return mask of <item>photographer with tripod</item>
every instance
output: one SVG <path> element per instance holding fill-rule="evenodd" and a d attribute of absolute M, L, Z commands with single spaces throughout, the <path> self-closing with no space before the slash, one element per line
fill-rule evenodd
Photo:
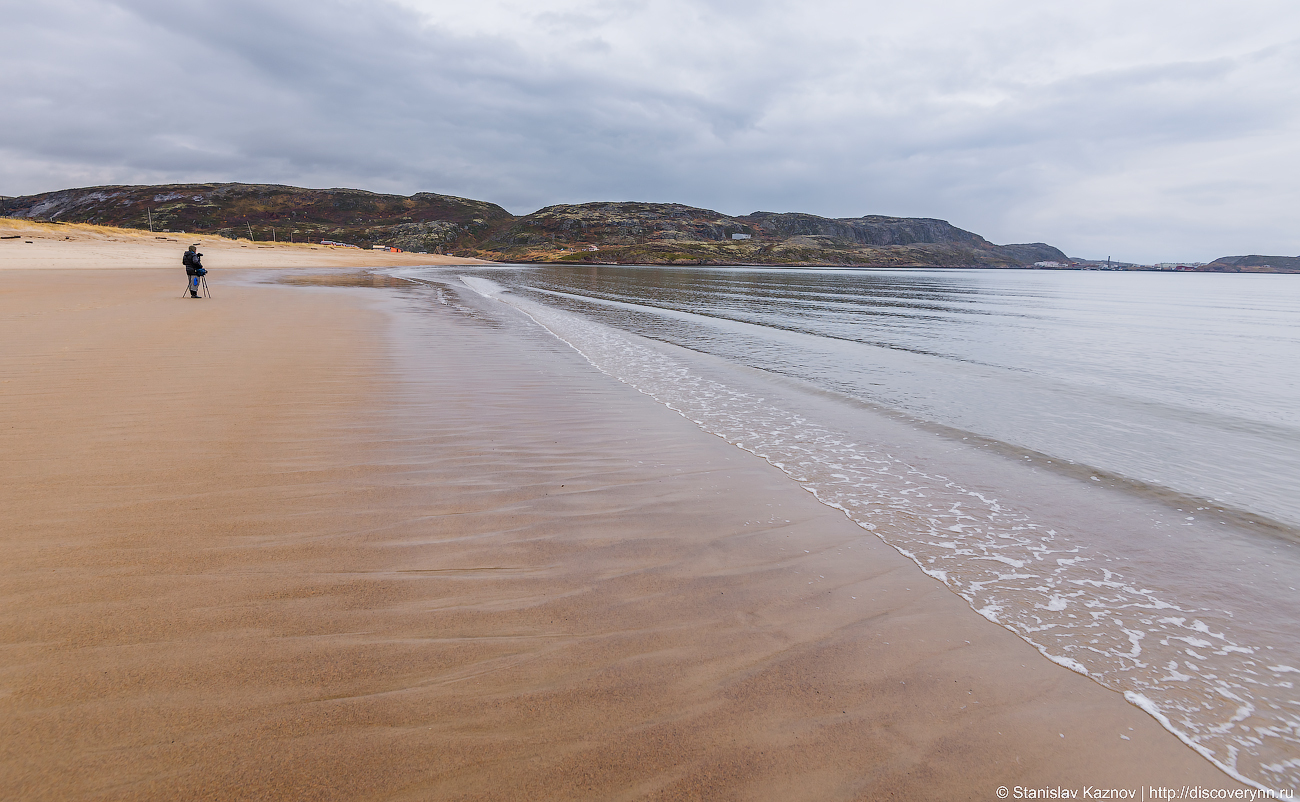
<path fill-rule="evenodd" d="M 204 277 L 207 272 L 200 262 L 202 254 L 197 252 L 197 245 L 191 245 L 184 254 L 182 259 L 188 278 L 188 289 L 191 298 L 200 298 L 199 291 L 201 285 L 206 292 L 206 281 Z"/>

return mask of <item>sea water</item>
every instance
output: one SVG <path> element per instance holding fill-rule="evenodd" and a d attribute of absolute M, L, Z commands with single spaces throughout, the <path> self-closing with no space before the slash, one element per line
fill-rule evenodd
<path fill-rule="evenodd" d="M 705 429 L 763 457 L 965 598 L 977 612 L 1015 632 L 1052 660 L 1117 690 L 1230 774 L 1262 788 L 1294 788 L 1300 779 L 1300 522 L 1300 276 L 1081 272 L 520 266 L 413 270 L 401 274 L 445 293 L 469 290 L 522 311 L 604 371 L 664 403 Z M 987 450 L 990 469 L 949 470 L 973 444 Z M 916 430 L 912 439 L 861 425 L 883 417 Z"/>

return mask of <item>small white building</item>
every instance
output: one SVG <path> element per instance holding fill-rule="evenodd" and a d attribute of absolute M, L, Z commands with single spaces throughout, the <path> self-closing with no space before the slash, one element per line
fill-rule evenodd
<path fill-rule="evenodd" d="M 730 237 L 734 240 L 747 240 L 752 238 L 752 234 L 740 233 L 733 233 Z"/>

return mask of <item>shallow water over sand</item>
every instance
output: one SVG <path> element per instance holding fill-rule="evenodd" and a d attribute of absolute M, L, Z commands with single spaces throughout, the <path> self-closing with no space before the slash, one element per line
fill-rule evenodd
<path fill-rule="evenodd" d="M 989 618 L 1018 633 L 1050 658 L 1123 693 L 1232 774 L 1269 787 L 1293 787 L 1300 769 L 1296 584 L 1300 584 L 1300 560 L 1291 523 L 1295 469 L 1294 379 L 1281 367 L 1297 347 L 1287 328 L 1290 287 L 1274 281 L 1235 286 L 1261 277 L 1003 273 L 669 270 L 650 268 L 521 268 L 421 275 L 432 282 L 466 285 L 521 308 L 603 370 L 667 404 L 705 429 L 763 457 L 903 553 Z M 914 435 L 880 428 L 890 412 L 903 413 Z M 618 329 L 685 347 L 658 346 Z M 1210 278 L 1206 285 L 1157 284 Z M 964 455 L 977 442 L 984 457 Z M 1242 370 L 1253 380 L 1233 385 Z"/>

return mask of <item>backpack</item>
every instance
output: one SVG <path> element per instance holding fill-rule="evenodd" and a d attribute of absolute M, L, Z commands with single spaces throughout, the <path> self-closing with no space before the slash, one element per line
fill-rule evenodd
<path fill-rule="evenodd" d="M 192 266 L 193 260 L 193 252 L 186 250 L 183 255 L 182 262 L 184 266 L 188 268 Z"/>

